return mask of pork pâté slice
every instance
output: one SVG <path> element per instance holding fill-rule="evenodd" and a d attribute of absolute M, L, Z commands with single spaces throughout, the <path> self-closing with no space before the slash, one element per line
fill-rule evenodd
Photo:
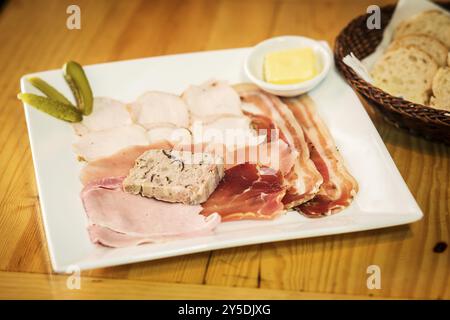
<path fill-rule="evenodd" d="M 187 204 L 198 204 L 207 200 L 210 195 L 215 189 L 224 175 L 224 170 L 223 159 L 208 153 L 192 153 L 187 151 L 167 150 L 149 150 L 141 155 L 136 161 L 134 166 L 130 171 L 123 183 L 124 191 L 134 194 L 140 194 L 146 197 L 152 197 L 159 200 L 170 202 L 177 202 Z"/>

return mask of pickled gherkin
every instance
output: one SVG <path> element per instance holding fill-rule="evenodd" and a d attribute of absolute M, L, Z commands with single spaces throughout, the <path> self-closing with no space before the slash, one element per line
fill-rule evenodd
<path fill-rule="evenodd" d="M 30 105 L 41 111 L 42 111 L 54 117 L 65 121 L 72 122 L 80 122 L 82 119 L 82 115 L 80 111 L 73 106 L 61 102 L 50 98 L 38 95 L 27 93 L 18 93 L 18 98 L 25 103 Z"/>
<path fill-rule="evenodd" d="M 45 81 L 40 78 L 36 77 L 30 77 L 32 78 L 28 78 L 28 81 L 35 87 L 47 96 L 47 97 L 60 102 L 68 105 L 72 105 L 72 103 L 61 93 Z"/>
<path fill-rule="evenodd" d="M 68 61 L 63 67 L 64 77 L 71 89 L 76 100 L 78 109 L 85 115 L 91 114 L 93 107 L 93 96 L 91 88 L 87 78 L 83 69 L 81 65 L 73 61 Z"/>

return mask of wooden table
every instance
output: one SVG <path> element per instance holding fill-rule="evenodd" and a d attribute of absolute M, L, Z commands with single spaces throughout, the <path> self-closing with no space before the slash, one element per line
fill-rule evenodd
<path fill-rule="evenodd" d="M 421 221 L 410 225 L 358 233 L 256 245 L 202 253 L 136 264 L 82 272 L 82 290 L 69 290 L 66 286 L 67 275 L 52 274 L 40 215 L 39 202 L 25 121 L 21 104 L 16 98 L 19 88 L 19 78 L 25 73 L 57 68 L 70 59 L 86 64 L 185 52 L 250 46 L 268 37 L 287 34 L 300 34 L 333 42 L 336 35 L 354 17 L 363 13 L 374 0 L 256 1 L 225 0 L 221 1 L 111 1 L 107 0 L 75 1 L 81 8 L 82 30 L 67 30 L 67 1 L 33 1 L 17 0 L 6 3 L 0 13 L 0 90 L 0 298 L 317 298 L 450 298 L 450 248 L 438 253 L 433 251 L 438 242 L 448 243 L 450 234 L 450 148 L 412 136 L 387 124 L 368 108 L 369 112 L 401 173 L 426 216 Z M 368 265 L 379 265 L 382 277 L 381 289 L 369 290 L 366 285 Z M 382 5 L 393 1 L 375 1 Z"/>

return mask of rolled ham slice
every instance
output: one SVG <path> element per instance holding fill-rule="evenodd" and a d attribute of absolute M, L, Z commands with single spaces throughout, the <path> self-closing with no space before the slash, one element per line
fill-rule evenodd
<path fill-rule="evenodd" d="M 199 214 L 203 208 L 198 205 L 187 205 L 176 203 L 168 203 L 127 193 L 122 190 L 122 184 L 123 178 L 107 178 L 87 185 L 81 192 L 81 196 L 89 222 L 88 231 L 93 242 L 112 247 L 121 247 L 153 242 L 158 242 L 195 236 L 210 235 L 215 228 L 220 222 L 220 217 L 217 213 L 213 213 L 207 217 Z"/>

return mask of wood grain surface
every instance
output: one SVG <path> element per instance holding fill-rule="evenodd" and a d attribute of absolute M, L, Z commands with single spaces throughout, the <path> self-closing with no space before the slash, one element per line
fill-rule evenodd
<path fill-rule="evenodd" d="M 450 242 L 450 147 L 418 138 L 387 124 L 367 106 L 368 111 L 395 162 L 424 213 L 424 219 L 411 225 L 358 233 L 240 247 L 123 266 L 82 272 L 83 285 L 81 290 L 70 290 L 65 287 L 66 275 L 54 275 L 51 270 L 41 220 L 39 202 L 25 121 L 21 104 L 17 99 L 20 77 L 27 73 L 57 68 L 70 59 L 86 64 L 185 52 L 249 46 L 274 35 L 297 34 L 327 40 L 332 45 L 338 32 L 354 17 L 364 13 L 370 4 L 386 4 L 394 1 L 352 0 L 335 1 L 327 0 L 304 1 L 236 0 L 147 1 L 141 0 L 42 1 L 10 0 L 0 11 L 0 188 L 0 298 L 213 298 L 365 298 L 413 298 L 450 299 L 450 248 L 438 253 L 435 247 L 438 242 Z M 81 8 L 82 30 L 67 30 L 66 25 L 66 7 L 77 3 Z M 379 265 L 382 273 L 382 289 L 370 291 L 366 285 L 368 265 Z M 112 293 L 111 288 L 119 289 Z"/>

